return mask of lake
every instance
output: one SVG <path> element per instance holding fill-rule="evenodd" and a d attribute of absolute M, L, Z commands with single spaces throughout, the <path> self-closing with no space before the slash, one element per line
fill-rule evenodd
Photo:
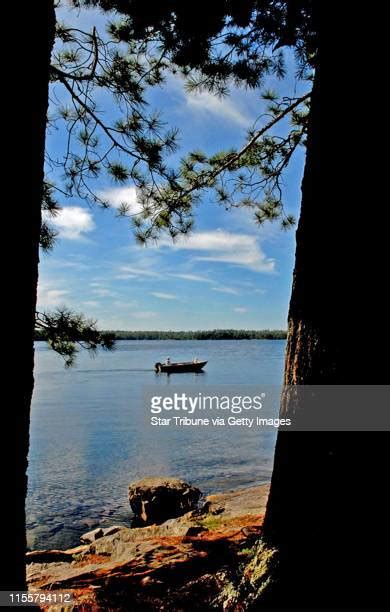
<path fill-rule="evenodd" d="M 285 340 L 165 341 L 119 341 L 114 352 L 100 352 L 94 359 L 84 351 L 79 353 L 76 367 L 65 370 L 63 360 L 42 342 L 36 342 L 35 388 L 32 405 L 27 507 L 27 531 L 29 548 L 64 548 L 79 544 L 80 535 L 98 525 L 130 524 L 131 516 L 127 495 L 128 483 L 148 475 L 169 475 L 182 478 L 199 487 L 205 494 L 268 482 L 271 475 L 276 431 L 254 432 L 245 428 L 236 428 L 228 434 L 222 429 L 200 429 L 153 428 L 146 422 L 143 392 L 149 385 L 157 385 L 163 389 L 176 384 L 195 385 L 202 391 L 211 385 L 277 385 L 281 384 L 284 361 Z M 169 355 L 172 361 L 202 359 L 209 361 L 203 374 L 157 375 L 153 369 L 154 363 L 165 359 Z"/>

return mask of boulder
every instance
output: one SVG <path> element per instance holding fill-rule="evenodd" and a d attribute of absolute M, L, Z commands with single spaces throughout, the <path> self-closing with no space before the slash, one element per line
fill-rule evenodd
<path fill-rule="evenodd" d="M 117 525 L 113 525 L 113 526 L 105 528 L 102 529 L 103 533 L 103 537 L 115 534 L 116 533 L 122 529 L 123 529 L 123 526 Z"/>
<path fill-rule="evenodd" d="M 67 562 L 69 563 L 73 561 L 73 556 L 66 551 L 56 550 L 37 550 L 33 551 L 26 552 L 26 564 L 35 563 L 56 563 Z"/>
<path fill-rule="evenodd" d="M 183 515 L 197 508 L 198 502 L 202 494 L 200 490 L 179 479 L 166 477 L 149 477 L 138 481 L 129 485 L 129 500 L 131 508 L 134 513 L 135 517 L 133 522 L 134 526 L 144 526 L 154 524 L 160 524 L 171 518 L 175 518 Z"/>
<path fill-rule="evenodd" d="M 99 527 L 87 533 L 83 534 L 80 538 L 81 541 L 85 543 L 91 543 L 98 539 L 99 538 L 103 537 L 104 534 L 102 528 Z"/>

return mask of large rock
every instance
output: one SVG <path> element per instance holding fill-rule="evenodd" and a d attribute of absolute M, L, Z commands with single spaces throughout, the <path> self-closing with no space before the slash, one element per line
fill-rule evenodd
<path fill-rule="evenodd" d="M 85 534 L 83 534 L 80 538 L 81 542 L 88 543 L 90 543 L 104 536 L 102 528 L 97 528 Z"/>
<path fill-rule="evenodd" d="M 195 509 L 202 494 L 200 490 L 179 479 L 166 477 L 149 477 L 138 481 L 129 485 L 129 502 L 135 516 L 134 524 L 139 526 L 155 524 L 159 524 L 171 518 L 175 518 Z"/>
<path fill-rule="evenodd" d="M 87 543 L 91 543 L 102 537 L 114 534 L 118 532 L 123 527 L 118 525 L 114 525 L 106 528 L 101 528 L 99 527 L 87 533 L 83 534 L 80 538 L 82 542 Z"/>

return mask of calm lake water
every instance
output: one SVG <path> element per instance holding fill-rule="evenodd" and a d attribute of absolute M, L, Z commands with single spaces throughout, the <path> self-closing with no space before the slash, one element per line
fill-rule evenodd
<path fill-rule="evenodd" d="M 79 544 L 80 534 L 99 525 L 130 524 L 131 516 L 127 495 L 127 484 L 143 476 L 159 474 L 181 477 L 197 486 L 206 494 L 270 481 L 276 431 L 254 432 L 245 428 L 236 428 L 227 435 L 226 428 L 211 428 L 203 429 L 153 428 L 145 421 L 145 408 L 142 398 L 145 387 L 156 384 L 165 388 L 177 384 L 196 385 L 203 394 L 207 385 L 279 385 L 282 379 L 285 345 L 285 340 L 245 340 L 241 341 L 119 341 L 115 353 L 100 353 L 93 359 L 84 352 L 79 354 L 76 368 L 65 370 L 62 359 L 41 342 L 36 344 L 35 388 L 32 409 L 29 463 L 29 489 L 27 502 L 28 546 L 32 548 L 61 548 Z M 204 374 L 156 375 L 153 369 L 154 362 L 164 360 L 168 355 L 175 360 L 209 359 Z"/>

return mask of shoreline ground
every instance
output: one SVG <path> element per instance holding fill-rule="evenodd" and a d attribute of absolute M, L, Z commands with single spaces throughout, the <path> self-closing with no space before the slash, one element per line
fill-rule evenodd
<path fill-rule="evenodd" d="M 269 492 L 269 484 L 265 484 L 207 496 L 203 507 L 167 521 L 161 524 L 137 528 L 114 526 L 109 530 L 88 537 L 93 540 L 64 551 L 56 550 L 30 551 L 26 557 L 29 589 L 66 590 L 72 592 L 74 599 L 68 610 L 84 605 L 86 610 L 123 609 L 124 602 L 136 610 L 184 609 L 192 604 L 195 596 L 200 608 L 218 609 L 217 599 L 242 564 L 250 560 L 252 549 L 259 538 Z"/>

